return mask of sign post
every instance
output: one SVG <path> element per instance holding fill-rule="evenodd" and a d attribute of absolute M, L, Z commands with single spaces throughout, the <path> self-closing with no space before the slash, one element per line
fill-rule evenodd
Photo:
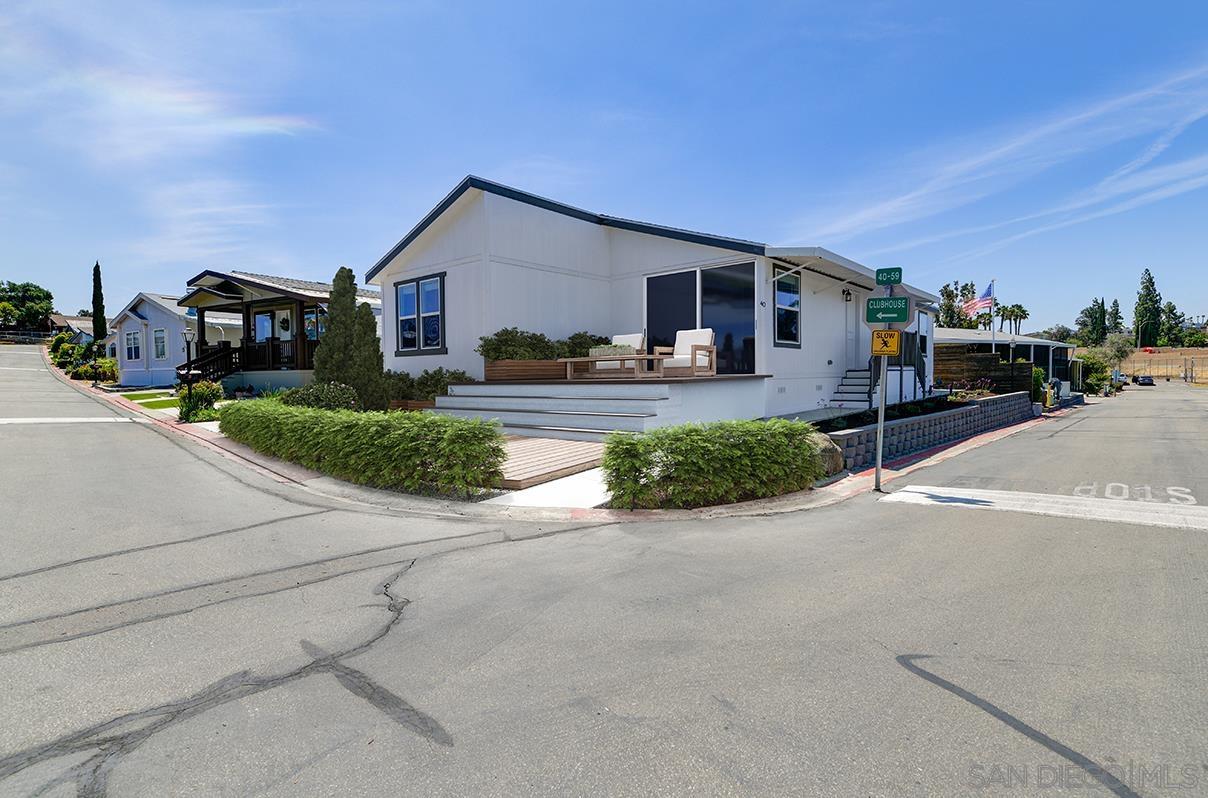
<path fill-rule="evenodd" d="M 885 416 L 887 400 L 887 386 L 888 358 L 901 355 L 901 328 L 911 323 L 913 312 L 910 297 L 894 297 L 894 286 L 902 284 L 902 268 L 885 268 L 876 270 L 876 285 L 886 287 L 885 297 L 872 297 L 867 300 L 865 323 L 872 328 L 871 354 L 879 359 L 879 379 L 875 473 L 875 491 L 882 492 L 882 474 Z M 895 330 L 894 325 L 901 325 Z"/>

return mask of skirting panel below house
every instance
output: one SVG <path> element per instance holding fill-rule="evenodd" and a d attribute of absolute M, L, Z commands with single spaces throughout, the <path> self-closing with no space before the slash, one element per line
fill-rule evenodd
<path fill-rule="evenodd" d="M 262 391 L 300 387 L 313 381 L 314 375 L 313 370 L 277 370 L 275 371 L 255 371 L 239 372 L 229 375 L 221 380 L 223 386 L 228 392 L 242 386 L 252 386 L 258 391 Z"/>

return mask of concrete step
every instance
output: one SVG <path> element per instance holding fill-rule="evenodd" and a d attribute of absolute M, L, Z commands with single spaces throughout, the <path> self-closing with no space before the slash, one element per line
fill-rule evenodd
<path fill-rule="evenodd" d="M 666 398 L 628 398 L 601 396 L 521 396 L 474 394 L 468 395 L 458 395 L 437 397 L 436 404 L 439 409 L 484 409 L 505 408 L 519 410 L 549 410 L 653 414 L 658 412 L 660 405 L 666 405 Z"/>
<path fill-rule="evenodd" d="M 514 435 L 532 437 L 552 438 L 568 440 L 590 441 L 603 442 L 613 430 L 599 429 L 587 429 L 552 426 L 512 424 L 502 426 L 502 432 L 506 435 Z"/>
<path fill-rule="evenodd" d="M 505 427 L 513 426 L 522 427 L 534 426 L 601 431 L 618 431 L 641 432 L 647 428 L 647 422 L 656 416 L 651 413 L 620 413 L 573 411 L 529 410 L 509 408 L 456 409 L 438 407 L 434 412 L 457 417 L 499 421 Z"/>
<path fill-rule="evenodd" d="M 544 398 L 556 397 L 570 399 L 595 398 L 648 399 L 669 398 L 671 386 L 667 383 L 657 383 L 632 380 L 621 382 L 606 382 L 585 379 L 583 380 L 539 383 L 501 382 L 486 382 L 449 386 L 449 395 L 460 397 L 478 396 L 507 397 L 518 396 Z"/>

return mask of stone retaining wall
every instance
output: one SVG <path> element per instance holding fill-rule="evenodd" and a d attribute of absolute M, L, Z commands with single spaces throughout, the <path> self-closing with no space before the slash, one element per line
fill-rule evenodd
<path fill-rule="evenodd" d="M 1033 417 L 1033 406 L 1027 391 L 975 399 L 971 404 L 951 410 L 910 418 L 886 421 L 883 459 L 887 461 L 936 446 L 976 435 L 989 430 L 1022 422 Z M 876 424 L 827 434 L 842 451 L 847 468 L 854 471 L 874 465 L 876 454 Z"/>

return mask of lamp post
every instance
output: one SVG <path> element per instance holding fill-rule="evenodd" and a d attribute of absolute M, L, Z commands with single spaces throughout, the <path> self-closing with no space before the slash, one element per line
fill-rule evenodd
<path fill-rule="evenodd" d="M 1135 348 L 1140 349 L 1140 341 L 1141 333 L 1147 325 L 1155 323 L 1157 319 L 1149 318 L 1137 324 L 1136 339 L 1136 344 Z"/>
<path fill-rule="evenodd" d="M 190 398 L 193 380 L 190 363 L 192 359 L 191 352 L 192 346 L 196 333 L 196 331 L 186 325 L 181 334 L 186 346 L 186 353 L 185 376 L 188 393 Z"/>

